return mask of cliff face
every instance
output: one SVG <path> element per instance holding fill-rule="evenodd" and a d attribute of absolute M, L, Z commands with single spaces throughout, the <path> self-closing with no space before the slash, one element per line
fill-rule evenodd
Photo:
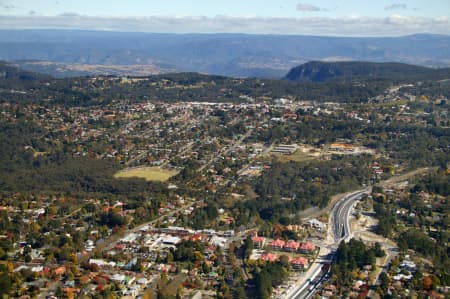
<path fill-rule="evenodd" d="M 414 78 L 421 79 L 427 76 L 444 76 L 450 74 L 449 69 L 435 69 L 418 66 L 399 63 L 394 63 L 352 62 L 328 62 L 312 61 L 293 68 L 288 73 L 283 79 L 300 82 L 323 82 L 333 80 L 349 80 L 353 79 L 380 78 Z"/>

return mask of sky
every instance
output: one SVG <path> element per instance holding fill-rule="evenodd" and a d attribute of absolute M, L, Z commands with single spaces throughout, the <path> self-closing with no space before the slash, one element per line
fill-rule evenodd
<path fill-rule="evenodd" d="M 346 36 L 394 36 L 418 33 L 430 33 L 450 35 L 450 0 L 319 0 L 313 1 L 279 0 L 275 1 L 249 0 L 126 0 L 119 1 L 112 0 L 0 0 L 0 29 L 79 29 L 148 32 L 195 33 L 216 33 L 220 32 L 262 34 L 296 34 Z"/>

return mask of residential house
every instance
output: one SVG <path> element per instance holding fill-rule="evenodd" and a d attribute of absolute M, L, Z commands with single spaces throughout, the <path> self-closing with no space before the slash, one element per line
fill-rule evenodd
<path fill-rule="evenodd" d="M 279 257 L 278 256 L 278 255 L 270 253 L 265 253 L 261 255 L 261 260 L 273 262 L 277 261 Z"/>
<path fill-rule="evenodd" d="M 66 269 L 65 266 L 61 266 L 56 268 L 53 270 L 55 276 L 60 277 L 66 273 Z"/>
<path fill-rule="evenodd" d="M 284 247 L 285 243 L 286 242 L 280 239 L 277 239 L 270 242 L 269 246 L 273 248 L 275 250 L 280 250 Z"/>
<path fill-rule="evenodd" d="M 266 240 L 266 238 L 261 236 L 254 236 L 252 239 L 254 248 L 260 248 L 264 247 Z"/>
<path fill-rule="evenodd" d="M 302 257 L 298 257 L 291 260 L 290 263 L 295 270 L 303 270 L 307 267 L 308 263 L 308 260 L 306 258 Z"/>
<path fill-rule="evenodd" d="M 299 250 L 300 244 L 298 242 L 291 240 L 289 240 L 284 246 L 284 250 L 291 252 L 295 252 Z"/>
<path fill-rule="evenodd" d="M 299 251 L 303 253 L 312 253 L 315 249 L 315 245 L 313 243 L 309 242 L 305 242 L 300 245 Z"/>

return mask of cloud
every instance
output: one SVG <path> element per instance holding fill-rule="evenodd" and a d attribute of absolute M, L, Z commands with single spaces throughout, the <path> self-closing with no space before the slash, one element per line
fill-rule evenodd
<path fill-rule="evenodd" d="M 73 12 L 63 12 L 63 13 L 58 16 L 65 17 L 80 17 L 82 16 L 77 13 Z"/>
<path fill-rule="evenodd" d="M 28 15 L 36 15 L 36 11 L 32 10 L 31 9 L 28 13 Z"/>
<path fill-rule="evenodd" d="M 408 8 L 406 4 L 404 3 L 394 3 L 394 4 L 387 6 L 383 9 L 387 10 L 407 10 Z"/>
<path fill-rule="evenodd" d="M 221 16 L 212 17 L 198 16 L 170 17 L 166 16 L 134 17 L 102 17 L 82 16 L 75 14 L 67 13 L 59 16 L 42 16 L 38 15 L 20 16 L 0 16 L 0 29 L 67 29 L 142 32 L 175 33 L 233 33 L 266 34 L 312 35 L 343 36 L 397 36 L 418 33 L 450 34 L 450 17 L 441 17 L 431 18 L 412 16 L 393 15 L 385 18 L 367 17 L 339 17 L 335 18 L 323 17 L 281 18 L 245 17 Z"/>
<path fill-rule="evenodd" d="M 12 1 L 6 1 L 0 0 L 0 9 L 11 10 L 18 8 L 19 7 L 10 3 Z"/>
<path fill-rule="evenodd" d="M 298 11 L 305 12 L 317 12 L 323 10 L 320 7 L 305 3 L 298 3 L 296 8 Z"/>
<path fill-rule="evenodd" d="M 1 5 L 0 7 L 6 10 L 11 10 L 17 8 L 16 6 L 12 5 Z"/>

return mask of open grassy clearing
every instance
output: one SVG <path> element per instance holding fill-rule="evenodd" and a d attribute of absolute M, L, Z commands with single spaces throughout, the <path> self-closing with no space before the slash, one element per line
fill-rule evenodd
<path fill-rule="evenodd" d="M 282 162 L 290 162 L 288 161 L 303 162 L 313 160 L 318 158 L 319 155 L 318 154 L 314 155 L 297 150 L 295 153 L 288 155 L 278 154 L 271 154 L 276 157 Z"/>
<path fill-rule="evenodd" d="M 148 181 L 157 181 L 164 182 L 176 175 L 179 171 L 175 170 L 171 170 L 163 169 L 159 167 L 141 167 L 137 168 L 134 168 L 122 170 L 118 172 L 113 176 L 116 178 L 142 178 Z"/>

